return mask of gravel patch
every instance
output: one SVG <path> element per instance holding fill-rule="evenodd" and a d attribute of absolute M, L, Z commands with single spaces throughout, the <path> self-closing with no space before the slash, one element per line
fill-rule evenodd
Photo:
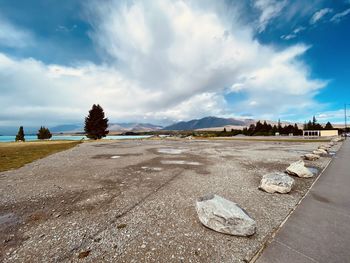
<path fill-rule="evenodd" d="M 219 140 L 147 140 L 82 143 L 74 148 L 31 163 L 17 170 L 0 173 L 0 261 L 7 262 L 224 262 L 246 262 L 250 260 L 305 194 L 316 178 L 295 178 L 295 187 L 288 195 L 268 194 L 258 189 L 262 176 L 267 173 L 284 171 L 289 164 L 300 159 L 300 155 L 317 149 L 320 143 L 239 141 Z M 257 222 L 257 231 L 252 237 L 235 237 L 215 232 L 203 226 L 197 217 L 195 206 L 197 198 L 209 194 L 217 194 L 238 204 L 248 212 Z M 333 157 L 329 155 L 314 161 L 305 161 L 306 166 L 321 171 Z M 337 152 L 339 144 L 331 148 L 332 152 Z M 111 160 L 114 155 L 122 157 Z"/>

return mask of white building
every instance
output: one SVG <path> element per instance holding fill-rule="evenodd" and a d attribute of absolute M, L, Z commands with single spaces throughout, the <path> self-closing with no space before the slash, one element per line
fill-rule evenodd
<path fill-rule="evenodd" d="M 303 130 L 303 136 L 306 137 L 323 137 L 338 136 L 338 130 Z"/>

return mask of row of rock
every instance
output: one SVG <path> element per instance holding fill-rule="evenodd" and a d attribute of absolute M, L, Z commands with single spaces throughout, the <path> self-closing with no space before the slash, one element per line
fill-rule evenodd
<path fill-rule="evenodd" d="M 235 203 L 217 195 L 210 195 L 197 199 L 196 208 L 199 219 L 204 226 L 221 233 L 239 236 L 248 236 L 253 235 L 256 231 L 256 224 L 255 220 L 251 218 L 245 210 Z M 285 173 L 272 173 L 263 176 L 259 188 L 269 193 L 279 193 L 283 194 L 288 193 L 291 191 L 295 181 L 289 174 L 303 178 L 309 178 L 314 176 L 312 172 L 306 167 L 303 160 L 298 161 L 293 163 L 287 168 Z M 333 141 L 327 145 L 323 145 L 311 154 L 304 155 L 304 158 L 308 160 L 315 160 L 324 154 L 328 154 L 330 148 L 334 145 L 335 141 Z"/>

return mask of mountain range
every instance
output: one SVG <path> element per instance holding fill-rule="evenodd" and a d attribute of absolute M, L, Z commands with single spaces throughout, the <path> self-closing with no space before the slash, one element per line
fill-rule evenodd
<path fill-rule="evenodd" d="M 163 130 L 193 130 L 209 128 L 228 126 L 244 126 L 248 125 L 253 121 L 251 120 L 240 120 L 232 118 L 220 118 L 211 116 L 209 117 L 205 117 L 200 119 L 196 119 L 188 121 L 182 121 L 168 126 L 163 128 Z"/>
<path fill-rule="evenodd" d="M 108 127 L 109 131 L 112 132 L 126 132 L 131 131 L 135 132 L 140 131 L 153 131 L 162 129 L 163 127 L 161 126 L 148 123 L 110 123 Z M 73 133 L 81 132 L 85 131 L 82 125 L 77 125 L 71 124 L 69 125 L 60 125 L 50 128 L 51 131 L 55 133 Z"/>
<path fill-rule="evenodd" d="M 169 130 L 182 130 L 186 131 L 191 130 L 221 130 L 225 127 L 228 129 L 241 129 L 251 124 L 256 122 L 257 120 L 249 119 L 222 118 L 211 116 L 199 119 L 195 119 L 188 121 L 183 121 L 175 123 L 165 127 L 148 123 L 138 123 L 134 122 L 130 123 L 109 123 L 109 129 L 111 133 L 124 132 L 142 132 L 146 131 Z M 84 131 L 83 125 L 75 124 L 66 124 L 50 127 L 49 128 L 52 133 L 80 133 Z M 14 135 L 18 132 L 18 127 L 0 127 L 0 134 L 5 135 Z M 36 134 L 38 127 L 24 127 L 25 133 L 28 134 Z M 266 121 L 274 126 L 278 122 L 271 121 Z M 282 122 L 282 125 L 289 124 L 295 125 L 294 123 Z M 303 124 L 299 123 L 298 124 L 301 128 Z"/>

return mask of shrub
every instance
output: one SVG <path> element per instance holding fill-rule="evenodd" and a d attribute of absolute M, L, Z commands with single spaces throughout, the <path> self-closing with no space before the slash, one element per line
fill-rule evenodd
<path fill-rule="evenodd" d="M 42 140 L 45 139 L 49 139 L 53 136 L 52 135 L 48 128 L 46 128 L 43 126 L 42 125 L 38 131 L 38 134 L 37 135 L 38 139 Z"/>

